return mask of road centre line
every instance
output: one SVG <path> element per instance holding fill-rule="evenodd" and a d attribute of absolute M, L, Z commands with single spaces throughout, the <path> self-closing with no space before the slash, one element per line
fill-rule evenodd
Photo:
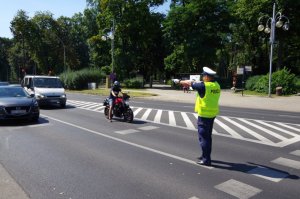
<path fill-rule="evenodd" d="M 43 116 L 55 121 L 59 122 L 66 125 L 76 128 L 92 133 L 109 139 L 123 143 L 134 147 L 142 149 L 148 151 L 164 156 L 181 161 L 196 166 L 203 167 L 201 168 L 213 169 L 213 167 L 209 167 L 200 165 L 196 163 L 196 161 L 191 160 L 184 158 L 168 153 L 161 151 L 148 147 L 131 142 L 121 139 L 111 136 L 95 131 L 84 127 L 79 126 L 75 124 L 63 121 L 46 115 L 43 115 Z"/>

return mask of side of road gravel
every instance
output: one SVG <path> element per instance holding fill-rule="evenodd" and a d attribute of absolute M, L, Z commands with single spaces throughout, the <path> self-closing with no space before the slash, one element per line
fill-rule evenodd
<path fill-rule="evenodd" d="M 247 108 L 259 109 L 272 110 L 286 111 L 291 112 L 300 112 L 300 96 L 291 96 L 287 97 L 283 96 L 275 96 L 271 97 L 265 96 L 242 95 L 239 93 L 234 93 L 230 90 L 222 90 L 220 100 L 220 106 L 234 107 Z M 191 91 L 190 93 L 185 93 L 181 90 L 176 90 L 160 88 L 150 88 L 145 90 L 147 92 L 154 93 L 158 96 L 147 97 L 147 99 L 153 100 L 170 101 L 186 103 L 194 103 L 195 99 L 195 91 Z"/>

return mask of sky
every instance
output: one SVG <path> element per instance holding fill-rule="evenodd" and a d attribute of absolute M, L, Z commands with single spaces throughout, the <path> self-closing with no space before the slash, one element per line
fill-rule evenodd
<path fill-rule="evenodd" d="M 24 10 L 30 18 L 34 16 L 36 12 L 41 11 L 50 11 L 53 15 L 55 19 L 61 16 L 72 17 L 76 13 L 83 12 L 86 7 L 86 0 L 0 0 L 0 37 L 12 38 L 12 34 L 10 30 L 10 23 L 16 15 L 18 10 Z M 169 4 L 170 0 L 162 6 L 155 9 L 157 12 L 161 12 L 166 13 L 169 9 Z"/>

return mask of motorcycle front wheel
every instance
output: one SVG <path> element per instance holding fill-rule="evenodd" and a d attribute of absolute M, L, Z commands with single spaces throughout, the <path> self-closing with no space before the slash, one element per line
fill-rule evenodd
<path fill-rule="evenodd" d="M 109 107 L 105 107 L 104 112 L 105 117 L 108 119 L 110 118 L 108 116 L 109 112 Z"/>
<path fill-rule="evenodd" d="M 129 107 L 126 112 L 123 114 L 124 118 L 124 121 L 130 123 L 132 122 L 134 117 L 133 112 Z"/>

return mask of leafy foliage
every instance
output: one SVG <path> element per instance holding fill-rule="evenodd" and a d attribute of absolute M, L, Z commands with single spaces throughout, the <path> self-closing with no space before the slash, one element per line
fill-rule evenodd
<path fill-rule="evenodd" d="M 290 73 L 290 69 L 289 71 L 285 66 L 283 69 L 272 73 L 271 89 L 271 93 L 275 93 L 277 87 L 282 87 L 283 94 L 285 95 L 292 94 L 296 93 L 299 88 L 299 80 L 297 81 L 295 74 Z M 246 83 L 246 89 L 250 90 L 254 90 L 258 92 L 267 93 L 268 93 L 269 85 L 269 74 L 262 76 L 254 76 L 248 79 Z"/>
<path fill-rule="evenodd" d="M 69 89 L 85 89 L 88 87 L 88 83 L 95 82 L 95 83 L 99 83 L 101 79 L 105 77 L 105 76 L 100 70 L 93 68 L 89 69 L 88 68 L 77 71 L 73 71 L 60 74 L 60 78 L 65 86 L 66 87 Z"/>

